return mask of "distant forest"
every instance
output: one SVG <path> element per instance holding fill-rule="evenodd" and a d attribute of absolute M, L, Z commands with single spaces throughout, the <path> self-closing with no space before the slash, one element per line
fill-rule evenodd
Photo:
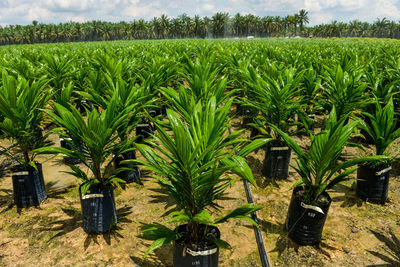
<path fill-rule="evenodd" d="M 384 18 L 371 23 L 354 20 L 347 23 L 334 21 L 329 24 L 324 24 L 311 27 L 305 27 L 309 22 L 308 12 L 302 9 L 298 13 L 284 17 L 276 16 L 259 17 L 251 14 L 245 15 L 238 14 L 231 16 L 227 13 L 218 12 L 211 17 L 201 17 L 197 15 L 193 17 L 183 14 L 175 18 L 170 18 L 165 14 L 148 21 L 141 19 L 130 22 L 120 22 L 116 23 L 99 21 L 93 21 L 81 23 L 71 22 L 56 24 L 45 24 L 34 21 L 29 25 L 11 25 L 0 28 L 0 45 L 65 42 L 90 41 L 120 40 L 153 39 L 207 38 L 245 37 L 249 36 L 260 37 L 292 37 L 296 36 L 307 37 L 364 37 L 393 38 L 400 39 L 400 24 Z"/>

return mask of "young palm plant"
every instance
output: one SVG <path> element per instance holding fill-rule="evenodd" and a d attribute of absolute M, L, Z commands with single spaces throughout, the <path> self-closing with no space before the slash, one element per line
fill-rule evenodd
<path fill-rule="evenodd" d="M 49 85 L 53 88 L 55 94 L 59 96 L 61 89 L 69 83 L 76 69 L 75 68 L 72 63 L 72 59 L 68 56 L 64 55 L 56 55 L 49 53 L 43 54 L 43 74 L 48 76 L 49 81 Z"/>
<path fill-rule="evenodd" d="M 395 90 L 398 80 L 394 80 L 389 77 L 385 76 L 383 73 L 379 73 L 376 66 L 371 66 L 369 71 L 365 73 L 367 80 L 368 87 L 369 91 L 369 96 L 372 98 L 376 98 L 381 105 L 382 106 L 386 105 L 391 98 L 395 95 Z M 363 108 L 363 112 L 373 114 L 376 112 L 376 102 L 371 102 Z M 364 140 L 369 144 L 374 144 L 374 141 L 372 137 L 361 128 L 361 133 L 364 137 Z M 362 116 L 365 122 L 371 127 L 372 127 L 370 119 L 368 116 Z"/>
<path fill-rule="evenodd" d="M 378 98 L 376 98 L 375 109 L 375 113 L 370 113 L 364 112 L 363 115 L 368 118 L 369 123 L 359 119 L 359 128 L 367 135 L 371 137 L 375 146 L 375 155 L 385 155 L 389 157 L 384 160 L 371 163 L 365 163 L 359 167 L 357 174 L 357 195 L 361 198 L 365 200 L 375 201 L 385 203 L 388 193 L 388 188 L 391 165 L 390 155 L 391 149 L 391 144 L 400 137 L 400 128 L 397 127 L 397 121 L 395 117 L 394 107 L 392 98 L 391 97 L 383 109 Z"/>
<path fill-rule="evenodd" d="M 122 111 L 129 107 L 131 110 L 127 119 L 127 123 L 117 129 L 121 142 L 126 142 L 133 128 L 137 127 L 144 116 L 144 110 L 148 107 L 150 107 L 154 99 L 147 91 L 145 87 L 125 82 L 121 77 L 114 80 L 107 74 L 104 74 L 104 85 L 102 90 L 100 91 L 95 88 L 89 88 L 88 93 L 80 92 L 81 95 L 92 102 L 96 106 L 106 109 L 109 104 L 110 99 L 115 98 L 117 112 Z M 131 170 L 126 169 L 122 172 L 117 175 L 128 183 L 129 182 L 138 182 L 140 177 L 140 172 L 137 166 L 130 164 L 124 167 L 130 168 Z M 132 159 L 136 159 L 135 151 L 130 150 L 120 156 L 115 162 L 116 167 L 121 165 L 122 160 Z"/>
<path fill-rule="evenodd" d="M 315 125 L 315 112 L 319 111 L 319 107 L 318 103 L 320 99 L 320 79 L 317 73 L 313 68 L 310 68 L 305 71 L 303 78 L 303 81 L 300 93 L 302 95 L 301 102 L 304 109 L 304 115 L 307 115 L 302 117 L 300 112 L 300 119 L 308 130 L 313 130 Z M 304 126 L 300 125 L 300 129 Z"/>
<path fill-rule="evenodd" d="M 13 175 L 14 199 L 18 208 L 20 208 L 39 205 L 47 197 L 45 189 L 42 171 L 41 164 L 35 161 L 36 154 L 33 150 L 43 145 L 43 142 L 49 133 L 43 135 L 39 125 L 43 120 L 44 114 L 42 110 L 52 96 L 47 89 L 45 80 L 41 79 L 31 83 L 27 82 L 24 78 L 11 76 L 6 72 L 2 72 L 2 86 L 0 89 L 0 117 L 2 117 L 0 124 L 0 129 L 3 133 L 3 136 L 7 138 L 12 142 L 17 144 L 17 150 L 6 150 L 6 155 L 20 164 L 13 168 Z"/>
<path fill-rule="evenodd" d="M 256 122 L 251 124 L 261 135 L 271 137 L 275 140 L 266 146 L 266 155 L 263 166 L 263 172 L 266 177 L 273 178 L 288 178 L 288 170 L 291 152 L 284 142 L 279 134 L 270 125 L 275 125 L 276 128 L 286 133 L 293 133 L 292 128 L 295 124 L 294 115 L 301 113 L 301 99 L 298 97 L 299 93 L 299 84 L 302 78 L 304 71 L 296 72 L 294 68 L 289 68 L 277 74 L 275 78 L 271 78 L 266 74 L 260 75 L 255 68 L 249 67 L 249 72 L 246 79 L 248 86 L 247 96 L 241 99 L 243 105 L 257 111 L 259 115 L 252 119 Z"/>
<path fill-rule="evenodd" d="M 52 147 L 40 148 L 35 151 L 38 153 L 59 153 L 77 159 L 83 164 L 84 168 L 72 165 L 70 165 L 72 172 L 68 172 L 83 181 L 79 188 L 83 214 L 83 227 L 88 232 L 107 232 L 116 222 L 116 212 L 113 192 L 113 188 L 124 181 L 116 177 L 117 173 L 122 169 L 114 169 L 113 164 L 119 154 L 127 151 L 131 146 L 134 139 L 128 140 L 124 142 L 116 142 L 121 135 L 117 130 L 126 125 L 131 110 L 130 106 L 120 109 L 118 108 L 116 97 L 113 97 L 105 109 L 101 112 L 94 110 L 87 112 L 87 119 L 85 120 L 81 113 L 71 104 L 69 104 L 69 109 L 57 103 L 53 104 L 54 112 L 46 111 L 53 119 L 55 123 L 61 126 L 61 131 L 66 132 L 72 140 L 79 140 L 79 143 L 73 143 L 72 148 Z M 90 175 L 86 174 L 86 169 L 90 171 Z"/>
<path fill-rule="evenodd" d="M 54 94 L 54 101 L 60 105 L 64 106 L 65 108 L 69 109 L 70 105 L 70 104 L 74 102 L 74 95 L 73 84 L 71 83 L 66 86 L 63 86 L 59 92 Z M 72 140 L 68 135 L 69 134 L 61 133 L 60 136 L 60 143 L 61 147 L 72 149 L 72 148 L 76 149 L 80 149 L 81 147 L 82 146 L 78 146 L 79 142 L 77 139 L 73 143 Z M 65 157 L 64 159 L 65 163 L 70 164 L 78 164 L 79 162 L 78 160 L 70 157 Z M 53 91 L 54 93 L 54 88 Z"/>
<path fill-rule="evenodd" d="M 189 118 L 193 112 L 194 108 L 199 101 L 208 101 L 211 97 L 215 97 L 218 106 L 233 94 L 236 92 L 232 89 L 229 93 L 225 93 L 228 80 L 225 76 L 219 77 L 221 73 L 221 68 L 215 66 L 215 57 L 207 57 L 203 55 L 200 59 L 196 59 L 193 63 L 189 57 L 185 55 L 184 60 L 185 64 L 184 71 L 179 72 L 184 79 L 184 84 L 179 85 L 178 90 L 170 87 L 166 88 L 161 88 L 161 91 L 167 100 L 169 105 L 175 109 L 186 118 Z"/>
<path fill-rule="evenodd" d="M 215 218 L 210 214 L 209 209 L 217 207 L 215 201 L 220 199 L 227 187 L 232 183 L 232 179 L 225 175 L 229 170 L 254 185 L 254 180 L 251 170 L 244 160 L 245 156 L 271 139 L 258 139 L 244 146 L 246 140 L 238 138 L 243 131 L 227 134 L 229 110 L 233 100 L 229 100 L 223 107 L 218 108 L 216 104 L 216 98 L 212 97 L 208 102 L 201 101 L 197 103 L 191 116 L 186 120 L 174 110 L 167 110 L 167 116 L 169 120 L 168 127 L 172 132 L 172 137 L 156 122 L 158 134 L 153 137 L 158 144 L 157 149 L 141 143 L 136 146 L 147 161 L 135 161 L 152 171 L 160 184 L 174 200 L 180 211 L 173 212 L 171 222 L 181 224 L 174 230 L 157 223 L 143 225 L 140 237 L 154 241 L 147 251 L 146 255 L 154 249 L 175 240 L 174 266 L 187 266 L 197 260 L 203 264 L 205 260 L 209 260 L 210 266 L 217 266 L 218 258 L 218 247 L 228 247 L 227 243 L 221 240 L 219 232 L 215 225 L 235 218 L 244 219 L 254 223 L 247 215 L 261 207 L 248 204 L 242 206 L 221 217 Z M 236 156 L 231 146 L 236 144 L 239 152 Z"/>
<path fill-rule="evenodd" d="M 324 92 L 325 101 L 322 102 L 322 106 L 327 110 L 331 110 L 334 106 L 335 108 L 338 120 L 349 115 L 357 109 L 361 109 L 370 102 L 366 90 L 367 84 L 362 81 L 363 70 L 359 68 L 348 72 L 347 71 L 343 71 L 339 64 L 332 68 L 328 68 L 326 75 L 326 80 L 323 84 L 322 88 Z"/>
<path fill-rule="evenodd" d="M 344 147 L 347 143 L 351 133 L 358 123 L 356 122 L 345 124 L 346 116 L 339 120 L 337 118 L 334 106 L 327 121 L 326 129 L 315 135 L 311 135 L 311 146 L 308 152 L 303 151 L 297 143 L 287 134 L 276 127 L 271 125 L 282 137 L 290 148 L 295 152 L 298 158 L 296 160 L 298 166 L 294 169 L 301 177 L 299 181 L 295 183 L 291 202 L 290 203 L 286 224 L 289 235 L 294 241 L 302 245 L 312 245 L 320 242 L 323 228 L 331 201 L 327 191 L 339 183 L 353 179 L 350 175 L 357 170 L 357 164 L 381 159 L 385 157 L 380 156 L 357 158 L 341 162 L 338 161 Z"/>

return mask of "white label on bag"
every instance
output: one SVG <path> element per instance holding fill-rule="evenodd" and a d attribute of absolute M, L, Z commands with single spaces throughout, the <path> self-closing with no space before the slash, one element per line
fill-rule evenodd
<path fill-rule="evenodd" d="M 282 151 L 290 149 L 287 147 L 271 147 L 271 149 L 269 150 L 274 151 Z"/>
<path fill-rule="evenodd" d="M 323 210 L 319 207 L 311 205 L 308 205 L 302 202 L 301 201 L 301 206 L 306 209 L 310 209 L 318 212 L 324 214 Z"/>
<path fill-rule="evenodd" d="M 87 199 L 99 197 L 101 198 L 105 196 L 102 194 L 87 194 L 89 195 L 85 195 L 81 198 L 83 199 Z"/>
<path fill-rule="evenodd" d="M 188 248 L 186 249 L 186 253 L 187 253 L 195 257 L 196 256 L 205 256 L 215 254 L 217 252 L 217 248 L 212 249 L 203 251 L 194 251 Z"/>
<path fill-rule="evenodd" d="M 72 141 L 72 139 L 70 138 L 60 138 L 60 141 L 65 141 L 63 140 Z"/>
<path fill-rule="evenodd" d="M 20 176 L 25 175 L 29 175 L 29 172 L 27 171 L 23 171 L 19 172 L 16 172 L 11 175 Z"/>
<path fill-rule="evenodd" d="M 392 169 L 390 165 L 389 167 L 380 171 L 375 173 L 377 177 L 378 176 L 379 176 L 386 173 Z"/>

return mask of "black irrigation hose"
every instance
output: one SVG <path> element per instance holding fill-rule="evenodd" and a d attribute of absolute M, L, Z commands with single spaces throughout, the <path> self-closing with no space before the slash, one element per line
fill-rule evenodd
<path fill-rule="evenodd" d="M 255 226 L 253 226 L 253 227 L 255 234 L 257 244 L 260 257 L 261 261 L 263 267 L 270 267 L 269 263 L 262 236 L 261 232 L 259 228 Z M 249 204 L 253 204 L 254 202 L 251 193 L 248 181 L 247 180 L 243 180 L 244 187 L 246 192 L 247 200 Z M 251 214 L 251 218 L 255 221 L 257 225 L 259 225 L 259 221 L 256 212 L 252 212 Z M 230 133 L 232 132 L 230 127 L 228 127 L 229 134 Z"/>

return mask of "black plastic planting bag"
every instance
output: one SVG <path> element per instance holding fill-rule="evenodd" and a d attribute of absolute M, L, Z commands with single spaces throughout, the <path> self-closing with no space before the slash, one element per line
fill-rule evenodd
<path fill-rule="evenodd" d="M 136 136 L 138 136 L 136 140 L 137 143 L 142 143 L 146 138 L 150 137 L 151 134 L 153 134 L 153 129 L 151 125 L 147 123 L 142 123 L 144 124 L 138 124 L 136 128 Z"/>
<path fill-rule="evenodd" d="M 388 189 L 391 166 L 380 166 L 372 168 L 372 167 L 365 165 L 360 165 L 357 171 L 357 178 L 358 178 L 356 190 L 357 196 L 364 200 L 367 200 L 373 202 L 385 203 L 387 199 L 388 193 Z"/>
<path fill-rule="evenodd" d="M 92 111 L 94 108 L 92 102 L 89 100 L 81 100 L 79 104 L 78 105 L 79 111 L 84 115 L 86 115 L 86 108 L 88 111 Z"/>
<path fill-rule="evenodd" d="M 322 204 L 318 206 L 307 205 L 303 203 L 303 199 L 299 196 L 298 192 L 304 189 L 301 187 L 296 187 L 293 192 L 290 204 L 286 221 L 286 229 L 288 232 L 288 236 L 295 242 L 300 245 L 314 245 L 320 243 L 323 229 L 331 202 L 330 196 L 325 192 L 322 194 L 329 202 Z"/>
<path fill-rule="evenodd" d="M 280 179 L 287 179 L 289 172 L 289 166 L 291 154 L 291 150 L 289 147 L 282 145 L 277 145 L 269 142 L 266 146 L 266 155 L 263 164 L 263 173 L 267 178 Z"/>
<path fill-rule="evenodd" d="M 79 189 L 80 193 L 83 219 L 83 226 L 84 230 L 88 233 L 104 233 L 110 230 L 117 222 L 117 218 L 115 202 L 113 191 L 112 187 L 94 192 L 89 193 L 82 196 L 81 189 Z"/>
<path fill-rule="evenodd" d="M 173 267 L 184 267 L 188 266 L 199 267 L 217 267 L 219 258 L 219 248 L 214 244 L 213 244 L 202 250 L 200 249 L 197 250 L 190 247 L 186 246 L 178 239 L 175 243 L 173 261 Z M 217 233 L 217 238 L 221 237 L 220 236 L 220 232 L 217 227 L 211 226 L 209 227 Z M 185 225 L 178 226 L 178 232 L 184 234 Z"/>
<path fill-rule="evenodd" d="M 24 170 L 21 165 L 14 167 L 12 176 L 14 197 L 14 201 L 17 207 L 17 208 L 21 208 L 33 206 L 37 206 L 47 198 L 45 186 L 42 171 L 42 166 L 40 163 L 36 163 L 37 170 L 30 166 L 29 166 L 28 170 Z"/>
<path fill-rule="evenodd" d="M 129 164 L 122 164 L 121 162 L 125 160 L 129 160 L 136 159 L 136 156 L 134 151 L 128 151 L 118 156 L 114 162 L 115 162 L 115 168 L 128 168 L 132 170 L 124 170 L 118 173 L 117 177 L 122 179 L 127 183 L 138 182 L 140 179 L 140 172 L 139 167 L 131 163 Z"/>
<path fill-rule="evenodd" d="M 71 150 L 75 149 L 76 150 L 81 150 L 83 146 L 83 145 L 82 141 L 78 141 L 77 139 L 73 138 L 60 138 L 60 144 L 62 148 L 65 148 Z M 64 157 L 64 162 L 67 164 L 78 164 L 80 161 L 78 159 L 70 157 Z"/>

